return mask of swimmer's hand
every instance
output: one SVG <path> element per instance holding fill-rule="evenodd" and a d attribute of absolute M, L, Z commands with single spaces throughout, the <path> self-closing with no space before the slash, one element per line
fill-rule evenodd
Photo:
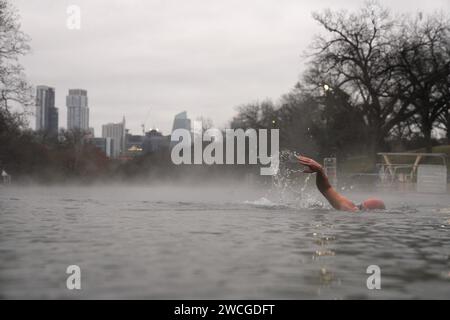
<path fill-rule="evenodd" d="M 302 171 L 305 173 L 310 173 L 319 172 L 323 172 L 323 168 L 322 165 L 321 165 L 312 159 L 299 155 L 297 158 L 300 164 L 305 166 L 308 168 Z"/>

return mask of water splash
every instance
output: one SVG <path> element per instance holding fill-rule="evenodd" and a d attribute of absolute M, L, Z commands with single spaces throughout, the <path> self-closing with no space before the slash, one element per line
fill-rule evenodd
<path fill-rule="evenodd" d="M 257 207 L 274 209 L 278 209 L 287 208 L 287 206 L 286 205 L 274 202 L 264 197 L 262 197 L 254 201 L 245 201 L 244 204 L 251 205 Z"/>
<path fill-rule="evenodd" d="M 311 180 L 315 180 L 311 174 L 306 174 L 301 171 L 303 171 L 301 166 L 296 159 L 296 153 L 288 150 L 284 150 L 280 152 L 279 163 L 279 169 L 276 175 L 272 176 L 272 184 L 270 189 L 264 198 L 269 199 L 273 199 L 273 202 L 278 204 L 296 208 L 322 208 L 325 206 L 321 201 L 317 200 L 316 194 L 311 190 Z"/>

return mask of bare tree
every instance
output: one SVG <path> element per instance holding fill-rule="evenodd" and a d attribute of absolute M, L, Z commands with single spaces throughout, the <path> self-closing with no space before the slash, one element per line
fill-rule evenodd
<path fill-rule="evenodd" d="M 365 124 L 372 156 L 383 147 L 384 140 L 394 126 L 410 117 L 414 112 L 407 101 L 401 101 L 399 92 L 400 87 L 395 76 L 396 67 L 394 58 L 397 48 L 392 40 L 397 28 L 390 12 L 375 2 L 368 2 L 364 7 L 354 13 L 326 10 L 322 13 L 314 13 L 313 18 L 328 32 L 323 36 L 317 36 L 313 44 L 313 51 L 310 71 L 306 75 L 306 81 L 320 92 L 333 90 L 344 93 L 350 97 L 346 107 L 356 112 Z"/>
<path fill-rule="evenodd" d="M 11 114 L 11 104 L 17 103 L 22 106 L 29 106 L 32 102 L 31 86 L 27 83 L 23 67 L 19 62 L 19 58 L 27 53 L 30 49 L 28 44 L 29 38 L 21 29 L 19 18 L 15 8 L 6 0 L 0 0 L 0 112 Z"/>
<path fill-rule="evenodd" d="M 268 129 L 273 128 L 278 126 L 278 120 L 277 108 L 271 100 L 268 99 L 261 102 L 255 102 L 242 105 L 237 108 L 238 114 L 232 119 L 231 124 L 231 128 L 235 129 L 236 128 L 249 129 L 247 128 L 257 129 L 264 128 Z"/>
<path fill-rule="evenodd" d="M 405 23 L 401 34 L 398 38 L 398 66 L 399 82 L 404 86 L 400 92 L 403 100 L 413 106 L 415 111 L 412 120 L 416 123 L 425 139 L 426 148 L 428 152 L 432 152 L 432 131 L 437 125 L 439 119 L 448 115 L 449 106 L 448 102 L 449 96 L 443 91 L 448 89 L 448 81 L 450 74 L 450 57 L 448 50 L 450 43 L 450 24 L 448 18 L 442 14 L 434 14 L 424 19 L 420 16 Z"/>
<path fill-rule="evenodd" d="M 450 143 L 450 71 L 447 69 L 447 76 L 440 79 L 443 80 L 439 82 L 439 90 L 443 97 L 444 102 L 446 105 L 446 110 L 439 115 L 438 120 L 438 127 L 446 131 L 447 143 Z M 444 52 L 445 56 L 450 60 L 450 30 L 447 29 L 446 37 L 446 41 L 447 45 Z M 450 66 L 447 65 L 448 69 Z M 447 26 L 450 28 L 450 25 Z"/>
<path fill-rule="evenodd" d="M 446 133 L 447 143 L 450 144 L 450 73 L 445 80 L 441 83 L 441 85 L 439 89 L 444 98 L 445 108 L 445 110 L 441 113 L 440 114 L 437 119 L 437 127 L 440 129 L 444 130 Z M 450 48 L 448 48 L 448 51 L 450 51 Z"/>
<path fill-rule="evenodd" d="M 438 127 L 446 131 L 446 133 L 447 143 L 450 144 L 450 100 L 447 100 L 447 112 L 442 114 L 441 115 L 438 119 Z"/>
<path fill-rule="evenodd" d="M 202 123 L 202 132 L 204 132 L 209 129 L 213 128 L 214 126 L 212 119 L 208 117 L 201 116 L 196 118 L 196 121 L 198 121 Z"/>

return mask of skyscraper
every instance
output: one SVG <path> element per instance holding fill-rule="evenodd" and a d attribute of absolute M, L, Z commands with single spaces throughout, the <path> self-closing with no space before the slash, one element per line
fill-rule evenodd
<path fill-rule="evenodd" d="M 125 150 L 125 116 L 121 123 L 112 123 L 106 124 L 102 126 L 102 138 L 113 138 L 113 158 L 119 157 Z"/>
<path fill-rule="evenodd" d="M 176 115 L 175 114 L 173 125 L 172 132 L 177 129 L 185 129 L 189 131 L 191 130 L 191 121 L 188 117 L 187 119 L 187 113 L 188 112 L 184 111 L 180 113 Z"/>
<path fill-rule="evenodd" d="M 55 92 L 54 88 L 42 85 L 37 86 L 36 93 L 36 131 L 46 131 L 52 134 L 58 134 L 58 110 L 55 106 Z"/>
<path fill-rule="evenodd" d="M 191 141 L 193 140 L 193 136 L 191 131 L 191 120 L 187 117 L 187 113 L 188 112 L 184 111 L 175 115 L 173 123 L 172 131 L 172 135 L 175 130 L 179 129 L 183 129 L 188 130 L 191 134 Z M 172 141 L 171 139 L 170 144 L 171 148 L 179 142 L 175 141 Z M 173 137 L 169 138 L 172 139 L 172 138 Z"/>
<path fill-rule="evenodd" d="M 88 102 L 87 91 L 82 89 L 69 89 L 69 93 L 66 98 L 67 112 L 67 128 L 70 130 L 76 129 L 85 130 L 85 131 L 89 130 L 89 111 Z"/>

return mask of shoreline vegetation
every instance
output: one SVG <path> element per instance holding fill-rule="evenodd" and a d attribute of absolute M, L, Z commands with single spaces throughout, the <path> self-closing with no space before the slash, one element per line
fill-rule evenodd
<path fill-rule="evenodd" d="M 280 129 L 280 150 L 290 150 L 316 158 L 337 157 L 341 174 L 375 173 L 376 152 L 401 152 L 407 150 L 450 153 L 450 16 L 441 12 L 424 15 L 401 15 L 391 12 L 372 0 L 353 12 L 328 10 L 313 13 L 312 17 L 322 28 L 322 33 L 313 38 L 305 69 L 296 84 L 275 102 L 271 100 L 261 100 L 237 106 L 235 116 L 230 120 L 229 129 Z M 19 15 L 10 0 L 0 0 L 0 92 L 0 169 L 6 170 L 12 177 L 13 184 L 38 184 L 136 182 L 158 180 L 184 181 L 189 179 L 203 181 L 222 178 L 246 181 L 253 174 L 258 175 L 259 165 L 174 165 L 170 158 L 170 150 L 166 148 L 136 157 L 126 162 L 108 158 L 102 151 L 85 140 L 85 132 L 61 130 L 56 137 L 46 132 L 33 132 L 25 119 L 34 109 L 33 87 L 27 81 L 24 68 L 19 63 L 20 58 L 30 51 L 30 39 L 21 29 Z"/>

